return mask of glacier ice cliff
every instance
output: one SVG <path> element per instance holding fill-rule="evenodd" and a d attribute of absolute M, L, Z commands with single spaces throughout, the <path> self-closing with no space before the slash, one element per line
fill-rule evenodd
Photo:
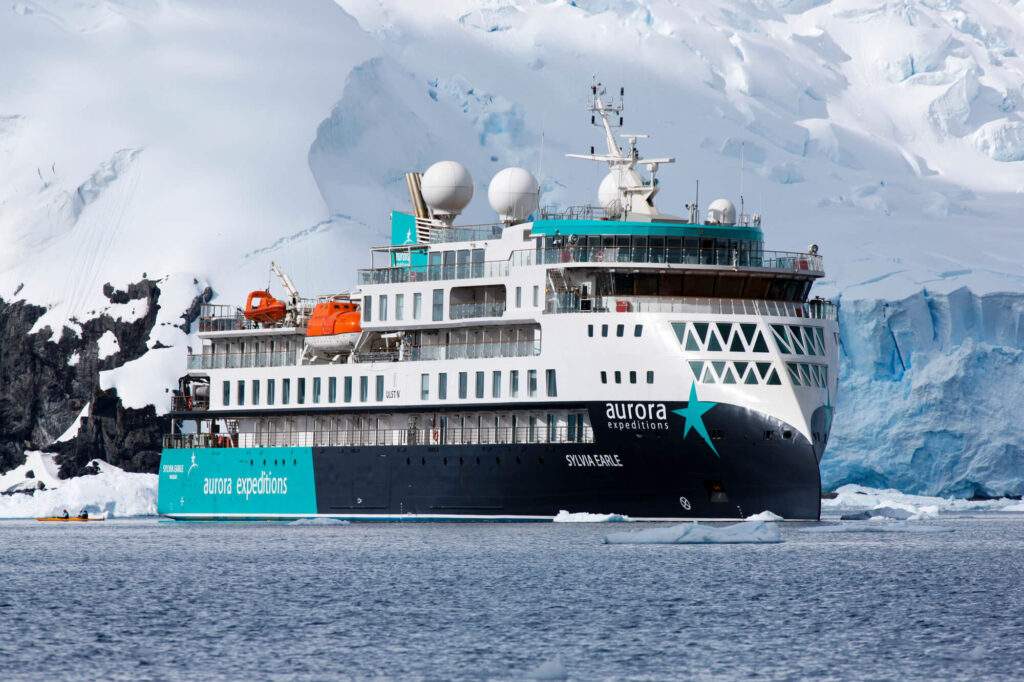
<path fill-rule="evenodd" d="M 925 290 L 898 301 L 851 301 L 842 304 L 840 315 L 841 349 L 840 387 L 832 436 L 821 465 L 823 486 L 829 489 L 849 482 L 922 494 L 953 496 L 1024 494 L 1024 444 L 1020 431 L 1020 412 L 1024 405 L 1024 293 L 995 293 L 979 296 L 964 288 L 936 296 Z"/>

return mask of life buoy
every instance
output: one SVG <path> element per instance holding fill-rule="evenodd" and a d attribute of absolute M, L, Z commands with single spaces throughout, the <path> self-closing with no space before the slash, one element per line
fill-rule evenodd
<path fill-rule="evenodd" d="M 603 262 L 605 258 L 605 254 L 603 250 L 598 250 L 594 255 L 594 261 L 597 262 Z"/>
<path fill-rule="evenodd" d="M 439 430 L 435 429 L 434 429 L 431 434 L 432 442 L 437 443 L 439 442 Z"/>

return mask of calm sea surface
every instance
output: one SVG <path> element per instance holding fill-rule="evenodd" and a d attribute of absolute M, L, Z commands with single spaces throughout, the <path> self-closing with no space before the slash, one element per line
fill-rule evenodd
<path fill-rule="evenodd" d="M 99 679 L 521 679 L 544 662 L 559 658 L 570 679 L 1024 679 L 1024 516 L 987 515 L 923 523 L 954 528 L 953 532 L 932 534 L 804 534 L 803 525 L 784 524 L 782 545 L 642 546 L 601 544 L 604 534 L 651 524 L 361 524 L 326 526 L 179 523 L 142 520 L 73 525 L 0 521 L 0 680 Z"/>

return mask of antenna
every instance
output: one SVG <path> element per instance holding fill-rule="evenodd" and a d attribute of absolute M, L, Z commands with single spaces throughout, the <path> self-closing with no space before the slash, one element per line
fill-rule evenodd
<path fill-rule="evenodd" d="M 541 138 L 540 153 L 538 172 L 538 204 L 539 202 L 539 196 L 543 181 L 543 164 L 544 152 L 545 132 L 542 128 Z"/>
<path fill-rule="evenodd" d="M 740 216 L 740 220 L 744 221 L 744 172 L 745 150 L 745 141 L 741 141 L 741 155 L 740 178 L 740 199 L 741 203 Z"/>

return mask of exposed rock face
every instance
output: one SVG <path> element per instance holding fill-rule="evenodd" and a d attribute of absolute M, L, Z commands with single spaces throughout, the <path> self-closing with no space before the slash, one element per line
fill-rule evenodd
<path fill-rule="evenodd" d="M 87 321 L 72 320 L 81 332 L 68 328 L 57 342 L 48 326 L 33 334 L 29 332 L 46 309 L 21 301 L 10 303 L 0 300 L 0 473 L 23 463 L 25 449 L 45 449 L 58 452 L 62 478 L 89 473 L 88 461 L 99 458 L 130 471 L 156 472 L 162 435 L 170 429 L 167 417 L 158 417 L 152 405 L 143 409 L 124 409 L 114 391 L 99 391 L 98 372 L 112 369 L 143 355 L 157 316 L 160 291 L 155 281 L 144 279 L 122 291 L 105 284 L 104 293 L 113 304 L 144 300 L 147 307 L 145 314 L 132 321 L 118 320 L 104 314 Z M 57 444 L 53 442 L 69 427 L 85 405 L 93 404 L 75 439 Z M 118 350 L 107 358 L 98 358 L 98 339 L 109 331 L 117 338 Z"/>

